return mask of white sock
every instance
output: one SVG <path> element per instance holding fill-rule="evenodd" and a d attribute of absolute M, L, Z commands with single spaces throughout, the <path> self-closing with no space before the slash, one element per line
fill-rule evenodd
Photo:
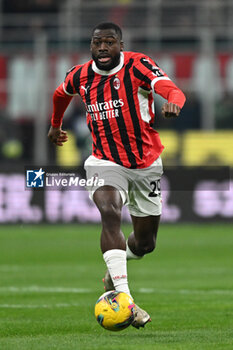
<path fill-rule="evenodd" d="M 126 242 L 126 256 L 127 260 L 132 260 L 132 259 L 136 260 L 135 259 L 137 260 L 142 258 L 144 256 L 138 256 L 133 253 L 130 249 L 128 245 L 128 239 Z"/>
<path fill-rule="evenodd" d="M 131 296 L 129 289 L 127 277 L 127 266 L 126 255 L 126 251 L 118 249 L 107 250 L 103 255 L 103 256 L 111 277 L 116 291 L 119 291 L 124 292 Z"/>

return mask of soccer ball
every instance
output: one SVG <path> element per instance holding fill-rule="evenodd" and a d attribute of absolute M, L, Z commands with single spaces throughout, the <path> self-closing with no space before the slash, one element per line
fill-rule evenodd
<path fill-rule="evenodd" d="M 100 296 L 95 305 L 95 316 L 99 324 L 104 328 L 108 330 L 114 331 L 118 331 L 122 330 L 126 328 L 133 322 L 134 316 L 134 309 L 135 305 L 133 300 L 130 296 L 123 292 L 119 292 L 112 290 L 114 291 L 109 291 Z"/>

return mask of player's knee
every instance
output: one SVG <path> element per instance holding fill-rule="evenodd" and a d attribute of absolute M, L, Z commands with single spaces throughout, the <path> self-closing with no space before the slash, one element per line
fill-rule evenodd
<path fill-rule="evenodd" d="M 102 204 L 99 208 L 101 214 L 102 220 L 106 221 L 116 221 L 121 220 L 121 208 L 113 204 Z"/>
<path fill-rule="evenodd" d="M 153 252 L 156 247 L 156 241 L 153 239 L 151 240 L 144 241 L 139 243 L 139 248 L 141 252 L 141 254 L 145 255 L 146 254 Z"/>

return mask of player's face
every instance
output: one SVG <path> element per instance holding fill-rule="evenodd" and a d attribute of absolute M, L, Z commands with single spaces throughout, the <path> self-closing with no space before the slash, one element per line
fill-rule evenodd
<path fill-rule="evenodd" d="M 118 36 L 114 29 L 106 29 L 102 30 L 96 29 L 93 34 L 90 47 L 92 55 L 93 60 L 95 61 L 96 65 L 99 69 L 108 71 L 116 67 L 119 63 L 120 57 L 120 53 L 123 49 L 123 43 Z"/>

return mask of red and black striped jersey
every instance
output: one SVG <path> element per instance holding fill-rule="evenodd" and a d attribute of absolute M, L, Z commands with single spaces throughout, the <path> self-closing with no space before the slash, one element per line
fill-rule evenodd
<path fill-rule="evenodd" d="M 98 158 L 112 161 L 125 167 L 130 168 L 145 168 L 152 164 L 154 160 L 158 158 L 164 148 L 161 143 L 159 135 L 152 127 L 154 120 L 154 103 L 152 91 L 160 95 L 166 99 L 182 108 L 185 101 L 184 95 L 181 91 L 156 64 L 151 58 L 140 53 L 128 52 L 121 53 L 119 65 L 109 71 L 103 71 L 98 69 L 93 59 L 84 64 L 75 66 L 68 71 L 64 83 L 57 88 L 54 95 L 54 110 L 52 118 L 52 126 L 59 127 L 61 124 L 64 112 L 72 97 L 77 94 L 81 96 L 86 108 L 86 112 L 87 124 L 91 132 L 93 141 L 93 155 Z"/>

